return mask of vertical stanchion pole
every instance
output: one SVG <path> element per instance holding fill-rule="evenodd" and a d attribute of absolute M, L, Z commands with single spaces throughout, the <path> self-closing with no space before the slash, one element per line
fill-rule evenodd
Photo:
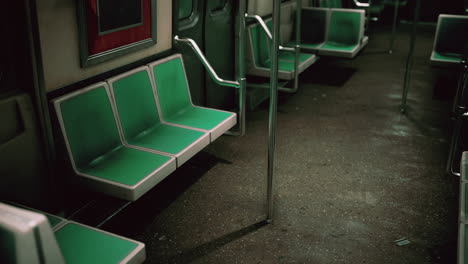
<path fill-rule="evenodd" d="M 296 20 L 295 24 L 296 26 L 295 47 L 294 45 L 295 51 L 295 63 L 294 72 L 295 76 L 294 83 L 294 91 L 297 91 L 299 87 L 299 68 L 300 50 L 301 30 L 301 18 L 302 4 L 302 0 L 297 0 L 296 3 Z"/>
<path fill-rule="evenodd" d="M 400 109 L 401 113 L 405 113 L 407 109 L 407 99 L 409 88 L 412 68 L 413 66 L 413 58 L 416 39 L 417 27 L 419 19 L 420 13 L 421 4 L 421 0 L 416 0 L 416 3 L 414 13 L 413 27 L 412 31 L 409 54 L 407 58 L 406 69 L 404 80 L 403 92 L 402 97 L 402 102 L 401 107 Z"/>
<path fill-rule="evenodd" d="M 273 195 L 273 187 L 275 160 L 276 137 L 277 119 L 278 73 L 278 56 L 279 42 L 280 34 L 279 36 L 280 4 L 280 0 L 273 0 L 273 18 L 272 16 L 273 28 L 272 36 L 273 38 L 271 52 L 270 86 L 270 98 L 269 113 L 268 154 L 267 188 L 267 217 L 266 222 L 271 223 L 272 221 L 274 208 Z"/>
<path fill-rule="evenodd" d="M 394 14 L 392 30 L 391 39 L 390 38 L 389 54 L 393 54 L 394 40 L 395 42 L 397 23 L 398 19 L 399 3 L 400 0 L 394 0 Z"/>
<path fill-rule="evenodd" d="M 237 42 L 237 74 L 236 78 L 240 85 L 239 90 L 239 99 L 238 103 L 239 107 L 239 133 L 242 137 L 245 133 L 246 111 L 246 86 L 245 59 L 245 47 L 246 43 L 245 39 L 246 25 L 246 20 L 245 16 L 246 12 L 246 0 L 240 0 L 238 3 L 238 15 Z"/>

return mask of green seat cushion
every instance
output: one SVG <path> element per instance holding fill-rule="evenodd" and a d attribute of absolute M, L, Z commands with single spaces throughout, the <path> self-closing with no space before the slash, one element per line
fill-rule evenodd
<path fill-rule="evenodd" d="M 67 223 L 67 224 L 55 232 L 56 238 L 62 253 L 67 264 L 91 264 L 89 263 L 112 264 L 119 263 L 133 251 L 137 248 L 138 244 L 127 240 L 73 223 Z"/>
<path fill-rule="evenodd" d="M 119 147 L 101 156 L 90 162 L 88 166 L 79 170 L 83 173 L 122 184 L 129 185 L 134 185 L 154 171 L 169 160 L 171 158 L 168 157 L 125 147 Z"/>
<path fill-rule="evenodd" d="M 163 124 L 160 121 L 158 110 L 157 108 L 149 75 L 145 68 L 111 83 L 122 129 L 126 140 L 129 144 L 143 147 L 172 154 L 178 153 L 204 135 L 203 132 L 186 129 Z"/>
<path fill-rule="evenodd" d="M 344 45 L 340 43 L 332 42 L 327 42 L 319 49 L 326 49 L 338 51 L 349 51 L 349 52 L 355 49 L 358 45 Z"/>
<path fill-rule="evenodd" d="M 90 162 L 122 145 L 108 96 L 103 86 L 73 97 L 62 102 L 60 108 L 62 114 L 66 137 L 68 141 L 75 164 L 78 170 L 87 167 Z"/>
<path fill-rule="evenodd" d="M 182 110 L 178 113 L 166 119 L 167 122 L 186 126 L 200 129 L 209 130 L 214 128 L 229 117 L 232 114 L 224 112 L 210 109 L 195 107 L 188 107 Z"/>
<path fill-rule="evenodd" d="M 433 58 L 437 60 L 447 61 L 448 62 L 460 63 L 462 59 L 462 55 L 460 54 L 442 54 L 438 52 L 434 52 L 434 54 Z"/>
<path fill-rule="evenodd" d="M 294 62 L 295 58 L 295 53 L 291 52 L 284 51 L 280 51 L 278 57 L 279 60 L 284 61 L 289 61 Z M 308 60 L 315 55 L 311 54 L 303 53 L 300 53 L 299 56 L 299 61 L 300 63 L 304 62 Z"/>
<path fill-rule="evenodd" d="M 265 62 L 270 59 L 270 41 L 268 37 L 259 24 L 249 27 L 249 32 L 251 40 L 251 46 L 254 62 L 257 67 L 265 67 Z"/>
<path fill-rule="evenodd" d="M 144 131 L 143 131 L 135 137 L 127 141 L 129 144 L 147 148 L 164 152 L 172 154 L 176 154 L 178 153 L 193 143 L 204 135 L 204 133 L 199 131 L 177 127 L 169 125 L 160 124 Z"/>
<path fill-rule="evenodd" d="M 153 66 L 153 72 L 156 84 L 157 92 L 161 108 L 162 115 L 167 122 L 206 130 L 212 129 L 231 116 L 231 113 L 209 109 L 201 108 L 193 106 L 191 102 L 185 73 L 180 56 L 167 61 Z"/>
<path fill-rule="evenodd" d="M 331 43 L 335 45 L 340 44 L 348 48 L 353 45 L 359 44 L 360 37 L 361 23 L 361 13 L 357 12 L 345 11 L 340 11 L 334 10 L 331 14 L 329 30 L 328 31 L 328 36 L 327 43 Z"/>

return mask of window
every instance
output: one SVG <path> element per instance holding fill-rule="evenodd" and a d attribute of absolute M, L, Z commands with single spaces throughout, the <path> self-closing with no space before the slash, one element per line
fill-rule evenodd
<path fill-rule="evenodd" d="M 193 12 L 194 2 L 196 1 L 192 0 L 179 0 L 179 9 L 178 16 L 179 20 L 183 20 L 188 19 L 190 18 Z"/>

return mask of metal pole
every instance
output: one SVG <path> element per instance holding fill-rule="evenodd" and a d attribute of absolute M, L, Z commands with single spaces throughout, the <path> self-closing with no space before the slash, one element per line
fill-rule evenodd
<path fill-rule="evenodd" d="M 238 17 L 238 24 L 237 37 L 238 35 L 237 44 L 237 56 L 238 60 L 237 75 L 236 77 L 239 84 L 240 84 L 239 91 L 238 106 L 239 104 L 239 135 L 242 136 L 245 134 L 246 110 L 246 88 L 247 84 L 246 80 L 245 63 L 245 47 L 246 43 L 245 39 L 246 27 L 246 21 L 245 17 L 246 11 L 246 0 L 239 0 Z"/>
<path fill-rule="evenodd" d="M 296 5 L 296 31 L 295 52 L 295 60 L 294 75 L 295 73 L 294 82 L 294 86 L 293 91 L 295 92 L 298 90 L 299 86 L 299 68 L 300 50 L 301 30 L 301 18 L 302 4 L 302 0 L 297 0 Z"/>
<path fill-rule="evenodd" d="M 413 28 L 411 37 L 410 48 L 409 53 L 407 58 L 406 69 L 404 80 L 404 84 L 402 98 L 402 102 L 401 107 L 400 109 L 401 113 L 406 113 L 407 107 L 407 97 L 409 89 L 411 73 L 413 65 L 413 58 L 416 39 L 417 26 L 418 24 L 420 14 L 421 0 L 416 0 L 415 10 L 414 13 Z"/>
<path fill-rule="evenodd" d="M 278 76 L 278 55 L 280 32 L 279 33 L 280 7 L 280 0 L 273 0 L 273 15 L 272 19 L 273 23 L 273 41 L 271 51 L 271 55 L 270 84 L 270 95 L 269 118 L 269 132 L 268 137 L 269 141 L 268 146 L 268 158 L 267 201 L 267 222 L 271 224 L 273 216 L 273 181 L 274 177 L 275 155 L 276 139 L 277 117 Z"/>
<path fill-rule="evenodd" d="M 394 11 L 394 15 L 393 22 L 392 33 L 390 41 L 389 54 L 392 54 L 393 52 L 394 43 L 395 39 L 397 24 L 398 19 L 399 3 L 400 0 L 394 0 L 394 6 L 395 4 Z"/>

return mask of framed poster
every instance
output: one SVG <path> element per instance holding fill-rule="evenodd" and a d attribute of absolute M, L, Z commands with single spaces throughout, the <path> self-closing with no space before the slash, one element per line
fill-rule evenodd
<path fill-rule="evenodd" d="M 93 65 L 156 44 L 156 0 L 78 0 L 78 21 L 80 45 L 80 57 L 81 67 Z"/>

